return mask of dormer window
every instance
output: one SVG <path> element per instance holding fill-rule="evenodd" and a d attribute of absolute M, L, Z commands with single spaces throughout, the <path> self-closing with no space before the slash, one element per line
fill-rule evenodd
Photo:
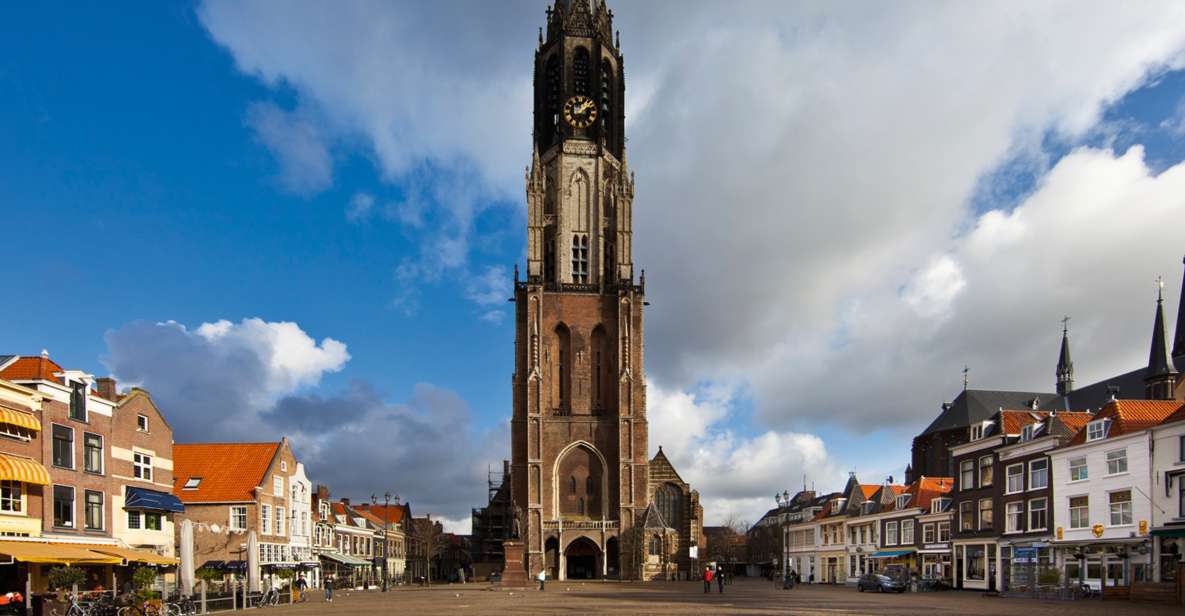
<path fill-rule="evenodd" d="M 931 513 L 940 513 L 945 511 L 950 502 L 950 498 L 940 497 L 932 500 L 931 503 Z"/>
<path fill-rule="evenodd" d="M 991 422 L 981 422 L 977 424 L 970 426 L 970 440 L 973 441 L 981 439 L 986 435 L 987 429 Z"/>
<path fill-rule="evenodd" d="M 1032 440 L 1038 431 L 1040 430 L 1041 424 L 1036 423 L 1030 424 L 1023 427 L 1020 439 L 1021 442 L 1026 442 Z"/>
<path fill-rule="evenodd" d="M 1108 420 L 1106 419 L 1101 419 L 1087 423 L 1087 432 L 1086 441 L 1090 442 L 1103 439 L 1106 435 Z"/>
<path fill-rule="evenodd" d="M 862 513 L 867 514 L 872 513 L 875 503 L 872 501 L 867 501 L 862 504 Z"/>
<path fill-rule="evenodd" d="M 838 499 L 831 502 L 831 511 L 833 514 L 837 514 L 841 512 L 845 503 L 846 503 L 846 499 Z"/>
<path fill-rule="evenodd" d="M 190 477 L 186 482 L 183 487 L 183 489 L 188 490 L 195 490 L 199 487 L 203 477 Z"/>
<path fill-rule="evenodd" d="M 903 494 L 896 497 L 896 508 L 901 509 L 905 508 L 908 504 L 911 498 L 911 494 Z"/>

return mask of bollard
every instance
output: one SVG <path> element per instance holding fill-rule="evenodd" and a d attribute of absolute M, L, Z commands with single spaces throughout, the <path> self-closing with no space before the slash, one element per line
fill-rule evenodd
<path fill-rule="evenodd" d="M 207 581 L 204 579 L 202 579 L 200 585 L 201 613 L 203 615 L 207 614 Z"/>
<path fill-rule="evenodd" d="M 238 584 L 237 580 L 232 580 L 230 586 L 231 590 L 232 606 L 232 611 L 237 611 L 237 602 Z"/>

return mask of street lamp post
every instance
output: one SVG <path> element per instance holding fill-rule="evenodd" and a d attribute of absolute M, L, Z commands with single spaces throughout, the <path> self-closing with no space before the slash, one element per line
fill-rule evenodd
<path fill-rule="evenodd" d="M 383 523 L 382 560 L 382 592 L 387 592 L 389 589 L 389 569 L 390 565 L 389 560 L 389 520 L 388 511 L 391 500 L 395 500 L 397 504 L 399 500 L 399 495 L 393 495 L 388 491 L 384 493 L 384 508 L 382 517 Z M 377 506 L 377 496 L 372 493 L 372 504 Z"/>

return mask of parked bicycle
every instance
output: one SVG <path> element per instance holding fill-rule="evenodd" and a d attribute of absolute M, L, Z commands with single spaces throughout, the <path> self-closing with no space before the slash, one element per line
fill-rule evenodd
<path fill-rule="evenodd" d="M 100 595 L 94 600 L 81 600 L 77 597 L 71 596 L 68 604 L 62 612 L 56 607 L 50 610 L 53 616 L 116 616 L 118 611 L 113 599 L 107 595 Z"/>

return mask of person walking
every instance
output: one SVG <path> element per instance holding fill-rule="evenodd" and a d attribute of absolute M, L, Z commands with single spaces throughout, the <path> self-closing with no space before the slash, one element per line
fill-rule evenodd
<path fill-rule="evenodd" d="M 718 569 L 715 575 L 719 593 L 722 594 L 724 590 L 725 578 L 725 573 L 722 567 Z"/>
<path fill-rule="evenodd" d="M 329 576 L 328 578 L 323 581 L 324 589 L 324 597 L 326 602 L 333 602 L 333 593 L 335 580 L 333 576 Z"/>
<path fill-rule="evenodd" d="M 713 578 L 713 573 L 711 567 L 706 567 L 703 575 L 704 589 L 704 594 L 709 594 Z"/>
<path fill-rule="evenodd" d="M 545 583 L 546 575 L 545 569 L 541 569 L 536 578 L 539 584 L 539 591 L 544 591 L 545 587 Z"/>

